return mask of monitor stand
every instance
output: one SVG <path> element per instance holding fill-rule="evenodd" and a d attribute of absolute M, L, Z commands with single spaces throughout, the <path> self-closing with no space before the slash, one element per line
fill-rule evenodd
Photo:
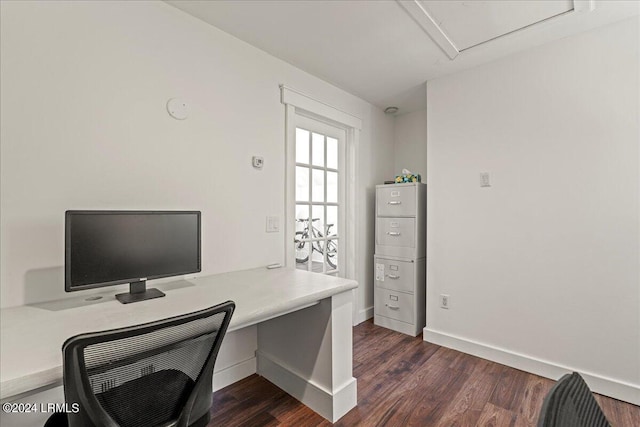
<path fill-rule="evenodd" d="M 146 281 L 137 281 L 130 283 L 130 289 L 129 293 L 125 293 L 117 294 L 116 297 L 121 303 L 125 304 L 132 303 L 155 298 L 164 297 L 165 293 L 155 288 L 146 289 Z"/>

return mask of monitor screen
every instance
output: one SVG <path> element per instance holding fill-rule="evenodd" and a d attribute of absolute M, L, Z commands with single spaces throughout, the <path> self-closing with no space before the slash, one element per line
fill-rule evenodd
<path fill-rule="evenodd" d="M 65 291 L 72 291 L 133 282 L 192 273 L 201 271 L 200 212 L 196 211 L 67 211 L 65 225 Z"/>

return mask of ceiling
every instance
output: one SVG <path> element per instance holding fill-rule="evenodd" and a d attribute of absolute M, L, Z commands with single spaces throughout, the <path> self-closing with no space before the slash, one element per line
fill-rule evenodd
<path fill-rule="evenodd" d="M 214 1 L 166 0 L 170 4 L 264 51 L 362 98 L 379 107 L 398 106 L 400 114 L 426 108 L 425 81 L 468 68 L 554 40 L 640 14 L 640 1 L 584 0 L 496 0 L 492 1 L 360 0 L 315 0 L 311 1 L 267 0 Z"/>

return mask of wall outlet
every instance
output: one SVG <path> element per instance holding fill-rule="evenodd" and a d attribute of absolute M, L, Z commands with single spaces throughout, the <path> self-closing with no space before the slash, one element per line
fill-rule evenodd
<path fill-rule="evenodd" d="M 440 294 L 440 307 L 444 309 L 449 309 L 450 307 L 450 296 L 445 294 Z"/>

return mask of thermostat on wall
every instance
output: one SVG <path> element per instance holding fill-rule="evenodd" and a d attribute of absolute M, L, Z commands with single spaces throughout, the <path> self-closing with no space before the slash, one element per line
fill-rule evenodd
<path fill-rule="evenodd" d="M 263 157 L 257 156 L 253 156 L 252 159 L 252 164 L 254 168 L 260 169 L 262 168 L 264 164 L 264 160 Z"/>

